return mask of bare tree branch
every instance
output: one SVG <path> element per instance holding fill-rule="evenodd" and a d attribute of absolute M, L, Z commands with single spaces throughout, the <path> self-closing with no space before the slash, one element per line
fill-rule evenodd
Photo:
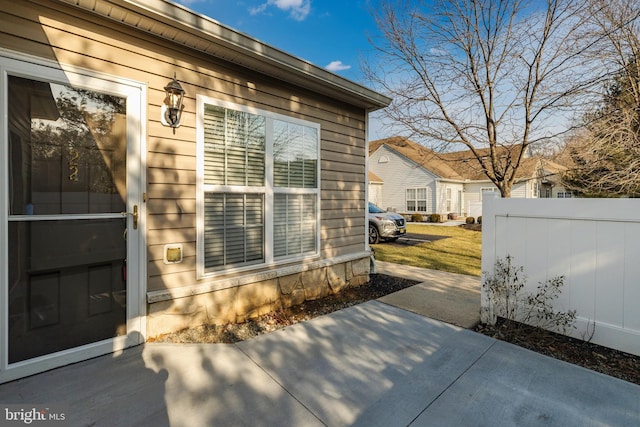
<path fill-rule="evenodd" d="M 591 0 L 591 16 L 594 30 L 609 41 L 599 53 L 598 59 L 609 64 L 611 68 L 615 69 L 604 88 L 601 100 L 583 118 L 585 129 L 573 137 L 567 145 L 567 150 L 575 166 L 564 176 L 563 183 L 567 188 L 587 196 L 640 196 L 640 3 L 636 0 Z"/>
<path fill-rule="evenodd" d="M 386 116 L 400 131 L 434 149 L 444 151 L 458 146 L 471 151 L 489 179 L 499 188 L 503 197 L 509 197 L 523 158 L 532 143 L 552 138 L 566 132 L 571 123 L 562 123 L 567 115 L 590 103 L 587 99 L 591 88 L 598 84 L 606 73 L 598 62 L 588 61 L 589 53 L 598 49 L 602 34 L 589 30 L 589 14 L 591 10 L 586 0 L 546 0 L 544 4 L 517 0 L 377 0 L 373 13 L 382 37 L 372 42 L 378 56 L 362 65 L 369 82 L 392 97 L 394 101 L 385 111 Z"/>

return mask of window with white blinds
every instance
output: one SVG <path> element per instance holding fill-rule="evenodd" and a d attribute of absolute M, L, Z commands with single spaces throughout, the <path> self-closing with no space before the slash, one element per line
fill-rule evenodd
<path fill-rule="evenodd" d="M 240 265 L 264 261 L 264 194 L 245 194 L 205 192 L 205 204 L 204 263 L 207 268 Z"/>
<path fill-rule="evenodd" d="M 316 128 L 274 120 L 274 186 L 279 187 L 306 188 L 317 188 L 317 159 L 318 137 Z"/>
<path fill-rule="evenodd" d="M 260 186 L 265 186 L 265 146 L 266 124 L 265 117 L 243 112 L 205 105 L 204 120 L 204 156 L 205 162 L 204 179 L 205 185 Z"/>
<path fill-rule="evenodd" d="M 203 275 L 306 257 L 318 254 L 319 240 L 319 125 L 270 113 L 251 110 L 199 97 L 198 148 L 200 178 L 198 184 L 198 232 L 199 274 Z"/>
<path fill-rule="evenodd" d="M 279 257 L 316 252 L 316 214 L 317 210 L 316 201 L 316 196 L 313 194 L 281 194 L 275 193 L 274 198 L 274 256 Z"/>

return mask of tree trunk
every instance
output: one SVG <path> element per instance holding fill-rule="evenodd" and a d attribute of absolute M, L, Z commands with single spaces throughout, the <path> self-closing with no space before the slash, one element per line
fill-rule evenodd
<path fill-rule="evenodd" d="M 502 199 L 503 198 L 510 198 L 511 196 L 511 192 L 512 186 L 507 183 L 508 182 L 503 181 L 499 187 L 498 187 L 500 191 Z"/>

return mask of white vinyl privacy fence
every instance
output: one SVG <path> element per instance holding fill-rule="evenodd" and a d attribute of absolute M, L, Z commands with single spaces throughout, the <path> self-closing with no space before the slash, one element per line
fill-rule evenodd
<path fill-rule="evenodd" d="M 553 304 L 557 311 L 577 310 L 577 330 L 568 331 L 570 335 L 582 339 L 593 332 L 592 342 L 640 356 L 640 199 L 504 199 L 489 196 L 483 199 L 482 271 L 485 278 L 487 274 L 494 275 L 495 261 L 511 256 L 514 265 L 523 267 L 527 280 L 526 290 L 534 291 L 538 284 L 557 276 L 565 276 L 562 294 Z M 482 294 L 482 321 L 487 321 L 492 308 L 484 288 Z"/>

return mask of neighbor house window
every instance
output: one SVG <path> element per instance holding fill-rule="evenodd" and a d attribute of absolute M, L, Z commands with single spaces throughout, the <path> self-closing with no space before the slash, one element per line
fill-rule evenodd
<path fill-rule="evenodd" d="M 572 193 L 570 192 L 558 192 L 557 194 L 557 198 L 572 198 Z"/>
<path fill-rule="evenodd" d="M 200 275 L 243 268 L 313 255 L 318 253 L 319 159 L 319 126 L 312 123 L 198 97 L 199 120 L 198 131 L 198 215 L 198 267 Z"/>
<path fill-rule="evenodd" d="M 427 187 L 423 187 L 419 188 L 410 188 L 406 189 L 406 206 L 408 212 L 428 212 L 428 208 L 430 210 L 431 205 L 430 200 L 430 189 Z"/>

